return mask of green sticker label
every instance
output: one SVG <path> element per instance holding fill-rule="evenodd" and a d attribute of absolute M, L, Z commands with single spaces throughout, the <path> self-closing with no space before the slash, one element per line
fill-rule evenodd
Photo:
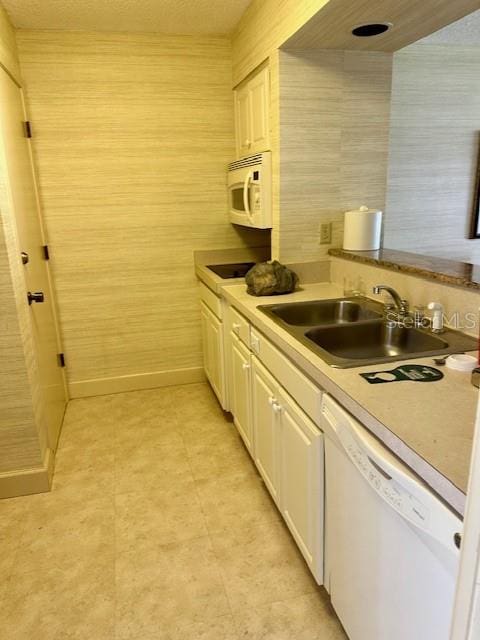
<path fill-rule="evenodd" d="M 371 384 L 378 384 L 403 381 L 428 382 L 434 382 L 442 379 L 445 375 L 439 370 L 430 366 L 413 364 L 411 365 L 402 365 L 392 370 L 364 373 L 359 374 Z"/>

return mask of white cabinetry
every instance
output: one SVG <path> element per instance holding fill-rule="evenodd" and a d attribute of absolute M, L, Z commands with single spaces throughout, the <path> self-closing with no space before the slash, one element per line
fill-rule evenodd
<path fill-rule="evenodd" d="M 242 157 L 269 150 L 269 101 L 270 97 L 269 86 L 269 67 L 265 67 L 243 83 L 234 91 L 235 109 L 235 124 L 237 156 Z"/>
<path fill-rule="evenodd" d="M 211 384 L 213 389 L 223 406 L 225 397 L 224 354 L 223 349 L 223 329 L 221 321 L 209 310 L 205 303 L 201 302 L 201 318 L 203 349 L 204 367 L 206 375 Z"/>
<path fill-rule="evenodd" d="M 224 328 L 222 320 L 223 315 L 222 300 L 204 285 L 200 284 L 201 312 L 201 327 L 203 350 L 203 360 L 205 373 L 223 409 L 227 411 L 227 401 L 225 367 Z"/>
<path fill-rule="evenodd" d="M 280 482 L 281 494 L 281 512 L 306 561 L 320 585 L 323 581 L 323 496 L 324 492 L 323 449 L 323 434 L 288 395 L 280 390 L 277 395 L 280 408 L 282 446 L 281 451 L 281 478 Z"/>
<path fill-rule="evenodd" d="M 252 355 L 253 366 L 252 385 L 252 416 L 254 443 L 254 459 L 257 467 L 317 582 L 323 584 L 323 435 L 292 398 L 258 360 Z"/>
<path fill-rule="evenodd" d="M 279 431 L 278 416 L 279 406 L 276 397 L 278 389 L 278 384 L 275 380 L 256 358 L 253 358 L 252 410 L 252 417 L 255 446 L 254 451 L 254 457 L 255 463 L 267 487 L 275 502 L 279 507 L 279 474 L 278 469 L 279 457 Z"/>
<path fill-rule="evenodd" d="M 251 418 L 251 407 L 250 376 L 251 370 L 250 357 L 250 353 L 248 349 L 239 339 L 236 335 L 231 332 L 230 336 L 232 384 L 231 383 L 230 408 L 234 418 L 234 422 L 248 450 L 253 453 L 253 444 Z"/>
<path fill-rule="evenodd" d="M 202 295 L 202 325 L 204 338 L 205 370 L 213 388 L 219 397 L 228 397 L 221 406 L 228 406 L 234 417 L 234 422 L 263 479 L 317 582 L 323 584 L 323 486 L 324 482 L 323 451 L 323 435 L 312 419 L 320 419 L 321 391 L 301 372 L 264 336 L 251 326 L 247 319 L 231 306 L 224 311 L 217 303 L 220 299 L 207 289 Z M 225 344 L 223 349 L 222 328 L 224 328 Z M 225 318 L 225 323 L 220 322 L 219 315 Z"/>

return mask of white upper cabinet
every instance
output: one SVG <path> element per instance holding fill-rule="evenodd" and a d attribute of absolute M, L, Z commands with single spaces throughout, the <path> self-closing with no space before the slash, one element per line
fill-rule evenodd
<path fill-rule="evenodd" d="M 269 67 L 265 67 L 248 80 L 243 83 L 234 91 L 235 107 L 236 147 L 238 157 L 250 156 L 270 149 L 269 134 L 269 101 L 270 97 L 269 86 Z"/>

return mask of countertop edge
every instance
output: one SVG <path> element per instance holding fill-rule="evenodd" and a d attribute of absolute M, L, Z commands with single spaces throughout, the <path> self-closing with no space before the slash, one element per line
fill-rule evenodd
<path fill-rule="evenodd" d="M 351 252 L 337 248 L 333 248 L 329 250 L 329 255 L 333 258 L 343 259 L 349 261 L 379 267 L 399 273 L 403 273 L 420 278 L 438 282 L 449 286 L 453 286 L 473 291 L 480 291 L 480 283 L 475 282 L 466 278 L 443 273 L 439 271 L 435 271 L 419 266 L 404 264 L 387 259 L 368 255 L 369 252 L 365 252 L 365 255 L 361 255 L 357 252 Z"/>

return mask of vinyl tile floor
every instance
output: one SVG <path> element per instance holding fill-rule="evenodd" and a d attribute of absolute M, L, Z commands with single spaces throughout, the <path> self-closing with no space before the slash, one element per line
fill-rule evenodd
<path fill-rule="evenodd" d="M 10 640 L 343 640 L 347 639 L 323 591 L 315 583 L 246 452 L 233 424 L 226 420 L 207 384 L 197 384 L 74 400 L 69 403 L 58 450 L 53 490 L 49 493 L 0 501 L 0 637 Z"/>

